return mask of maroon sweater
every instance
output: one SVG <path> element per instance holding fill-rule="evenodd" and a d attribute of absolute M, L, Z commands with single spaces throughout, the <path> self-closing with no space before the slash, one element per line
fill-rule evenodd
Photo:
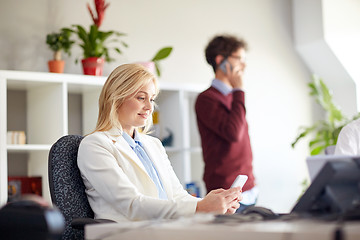
<path fill-rule="evenodd" d="M 246 113 L 244 92 L 239 90 L 225 96 L 213 87 L 211 87 L 199 95 L 196 101 L 195 108 L 198 126 L 201 138 L 203 156 L 205 164 L 204 176 L 203 177 L 208 192 L 214 189 L 221 188 L 228 189 L 238 174 L 243 174 L 248 175 L 248 180 L 243 188 L 243 192 L 254 187 L 255 183 L 252 164 L 252 153 L 248 131 L 248 125 L 245 117 Z"/>

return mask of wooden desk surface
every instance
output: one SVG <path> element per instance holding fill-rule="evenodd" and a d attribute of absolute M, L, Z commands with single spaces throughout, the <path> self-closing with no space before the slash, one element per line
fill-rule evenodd
<path fill-rule="evenodd" d="M 249 239 L 254 240 L 258 239 L 275 240 L 281 239 L 302 240 L 306 239 L 325 240 L 335 239 L 334 235 L 339 226 L 336 222 L 324 222 L 309 220 L 300 220 L 282 221 L 278 220 L 268 221 L 218 224 L 212 223 L 210 217 L 196 218 L 163 221 L 157 222 L 153 221 L 147 222 L 125 223 L 116 223 L 87 225 L 85 228 L 85 239 L 90 240 L 100 239 L 107 240 L 116 240 L 114 239 L 129 240 L 139 239 L 176 240 L 217 240 L 221 239 L 232 240 L 239 239 L 244 240 Z M 351 240 L 360 239 L 360 222 L 351 222 L 343 225 L 342 228 L 346 240 Z"/>

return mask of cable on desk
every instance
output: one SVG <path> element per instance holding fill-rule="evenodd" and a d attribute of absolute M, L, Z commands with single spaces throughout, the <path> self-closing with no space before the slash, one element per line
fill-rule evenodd
<path fill-rule="evenodd" d="M 340 214 L 337 214 L 337 226 L 334 232 L 334 240 L 341 240 L 345 239 L 343 228 L 345 222 L 360 220 L 360 202 L 358 199 L 354 202 L 353 203 L 354 207 L 350 209 L 348 209 L 344 212 Z"/>
<path fill-rule="evenodd" d="M 337 220 L 336 230 L 335 228 L 334 232 L 334 240 L 341 240 L 345 239 L 344 237 L 343 228 L 346 217 L 345 215 L 340 215 L 338 219 Z"/>
<path fill-rule="evenodd" d="M 335 230 L 334 235 L 334 240 L 343 240 L 344 238 L 344 236 L 342 226 L 338 226 Z"/>

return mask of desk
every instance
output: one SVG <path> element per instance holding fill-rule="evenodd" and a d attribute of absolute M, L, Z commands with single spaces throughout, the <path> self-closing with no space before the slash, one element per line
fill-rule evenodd
<path fill-rule="evenodd" d="M 259 239 L 274 240 L 301 240 L 305 239 L 312 240 L 333 240 L 336 229 L 339 227 L 335 222 L 324 222 L 309 220 L 300 220 L 282 221 L 278 220 L 254 222 L 216 224 L 208 217 L 194 218 L 171 220 L 156 222 L 114 223 L 87 225 L 85 228 L 85 239 L 90 240 L 119 240 L 133 240 L 139 239 L 143 240 L 148 239 L 155 240 L 217 240 L 221 239 L 232 240 L 244 240 L 248 239 L 255 240 Z M 356 240 L 360 239 L 360 222 L 347 222 L 342 226 L 343 239 L 350 240 Z"/>

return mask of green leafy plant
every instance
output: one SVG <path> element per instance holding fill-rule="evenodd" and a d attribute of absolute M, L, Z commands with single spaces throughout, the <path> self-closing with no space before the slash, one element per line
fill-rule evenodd
<path fill-rule="evenodd" d="M 108 47 L 108 44 L 113 43 L 120 43 L 123 47 L 127 48 L 128 46 L 124 41 L 120 40 L 120 37 L 126 35 L 126 34 L 116 31 L 100 31 L 99 29 L 103 21 L 105 15 L 105 11 L 110 4 L 105 2 L 105 0 L 94 0 L 95 7 L 95 11 L 92 11 L 90 6 L 87 2 L 87 7 L 90 14 L 92 18 L 94 24 L 91 25 L 89 31 L 86 31 L 85 28 L 80 25 L 74 25 L 70 28 L 63 28 L 62 30 L 68 33 L 75 33 L 78 37 L 79 43 L 78 41 L 79 46 L 83 49 L 83 59 L 91 57 L 98 57 L 96 58 L 104 57 L 106 62 L 110 62 L 114 60 L 114 59 L 110 57 L 109 50 L 112 49 L 116 51 L 117 53 L 122 54 L 122 52 L 119 47 Z M 76 63 L 79 61 L 76 59 Z"/>
<path fill-rule="evenodd" d="M 55 60 L 62 60 L 61 53 L 63 51 L 70 56 L 71 54 L 71 48 L 74 43 L 74 41 L 70 40 L 71 34 L 72 33 L 64 30 L 59 31 L 61 32 L 55 33 L 47 34 L 46 38 L 46 42 L 49 47 L 53 52 L 54 53 L 53 58 Z"/>
<path fill-rule="evenodd" d="M 313 76 L 313 81 L 307 85 L 310 87 L 310 95 L 314 97 L 317 103 L 325 110 L 326 114 L 326 119 L 316 122 L 313 126 L 307 127 L 300 127 L 300 133 L 295 140 L 291 145 L 294 148 L 298 141 L 302 139 L 311 134 L 313 137 L 309 143 L 310 155 L 316 155 L 322 153 L 327 146 L 336 145 L 339 133 L 344 126 L 351 121 L 356 119 L 360 117 L 359 113 L 352 118 L 353 119 L 349 119 L 344 116 L 339 108 L 334 104 L 331 92 L 325 84 L 322 79 L 314 75 Z"/>
<path fill-rule="evenodd" d="M 159 77 L 161 76 L 161 69 L 159 63 L 159 61 L 164 59 L 168 57 L 171 53 L 173 49 L 172 47 L 165 47 L 161 49 L 160 49 L 151 60 L 155 64 L 156 72 Z"/>
<path fill-rule="evenodd" d="M 63 28 L 63 30 L 67 32 L 74 33 L 78 36 L 79 42 L 79 46 L 82 48 L 83 52 L 82 58 L 86 59 L 90 57 L 104 57 L 105 61 L 110 62 L 114 60 L 114 59 L 110 57 L 110 53 L 109 53 L 111 49 L 115 50 L 117 53 L 122 54 L 122 52 L 119 47 L 113 47 L 111 48 L 107 45 L 112 42 L 116 42 L 120 43 L 124 47 L 129 47 L 125 42 L 120 40 L 119 37 L 123 36 L 126 34 L 115 31 L 100 31 L 97 26 L 93 24 L 90 27 L 89 31 L 86 31 L 85 28 L 80 25 L 72 25 L 73 28 Z M 76 59 L 76 63 L 79 61 Z"/>

